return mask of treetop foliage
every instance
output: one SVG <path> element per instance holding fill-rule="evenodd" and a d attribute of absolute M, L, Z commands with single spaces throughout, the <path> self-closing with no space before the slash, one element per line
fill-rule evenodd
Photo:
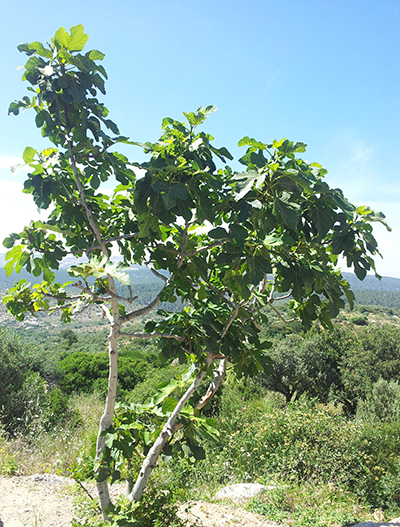
<path fill-rule="evenodd" d="M 214 148 L 211 135 L 197 129 L 216 108 L 212 106 L 185 114 L 186 123 L 169 118 L 163 119 L 163 133 L 158 142 L 138 143 L 151 158 L 145 163 L 136 163 L 110 149 L 119 143 L 130 143 L 107 116 L 109 112 L 97 98 L 98 92 L 105 94 L 104 80 L 108 77 L 100 62 L 105 55 L 95 49 L 81 54 L 88 37 L 81 26 L 74 26 L 69 34 L 61 27 L 47 46 L 35 42 L 19 46 L 19 50 L 29 56 L 23 77 L 30 85 L 31 96 L 11 103 L 9 112 L 15 114 L 31 107 L 36 113 L 36 124 L 56 147 L 38 151 L 31 147 L 24 149 L 24 161 L 31 169 L 23 190 L 31 194 L 39 208 L 54 207 L 46 223 L 34 222 L 22 232 L 6 238 L 4 244 L 8 249 L 6 270 L 26 268 L 36 276 L 43 273 L 44 283 L 32 293 L 24 283 L 6 298 L 7 305 L 18 316 L 49 306 L 44 297 L 47 293 L 55 294 L 66 321 L 75 308 L 66 300 L 65 288 L 52 282 L 60 262 L 66 254 L 92 254 L 89 263 L 71 269 L 73 275 L 96 278 L 95 294 L 100 294 L 107 274 L 126 284 L 127 277 L 100 256 L 101 247 L 85 217 L 86 208 L 90 209 L 108 252 L 115 238 L 125 263 L 142 262 L 177 275 L 165 289 L 162 296 L 172 299 L 177 295 L 194 303 L 203 303 L 209 293 L 207 286 L 212 280 L 218 305 L 230 306 L 220 298 L 230 291 L 235 305 L 254 296 L 261 305 L 268 303 L 271 289 L 292 295 L 297 313 L 306 324 L 317 317 L 326 325 L 342 305 L 341 296 L 346 293 L 351 304 L 353 297 L 346 283 L 334 268 L 339 254 L 343 254 L 361 280 L 374 265 L 371 256 L 377 253 L 377 244 L 372 234 L 371 221 L 384 222 L 384 216 L 365 207 L 355 207 L 345 199 L 340 189 L 332 189 L 322 180 L 327 171 L 317 163 L 307 163 L 295 155 L 305 151 L 306 145 L 285 139 L 267 144 L 245 136 L 238 144 L 247 148 L 240 161 L 246 170 L 238 173 L 227 165 L 218 169 L 215 163 L 233 159 L 227 148 Z M 112 198 L 98 190 L 111 176 L 118 182 Z M 268 272 L 275 277 L 261 293 L 255 289 Z M 133 168 L 143 169 L 146 175 L 138 179 Z M 78 185 L 83 187 L 86 203 L 82 203 Z M 212 226 L 206 231 L 200 229 L 206 221 Z M 74 177 L 74 169 L 79 174 L 78 183 Z"/>

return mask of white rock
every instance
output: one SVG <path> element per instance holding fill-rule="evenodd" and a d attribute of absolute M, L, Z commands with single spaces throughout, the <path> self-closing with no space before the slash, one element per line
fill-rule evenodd
<path fill-rule="evenodd" d="M 245 483 L 247 484 L 236 484 L 225 487 L 221 489 L 217 492 L 213 498 L 214 500 L 218 500 L 229 499 L 235 501 L 240 501 L 253 498 L 257 495 L 266 490 L 270 490 L 276 488 L 273 486 L 268 486 L 257 484 Z"/>
<path fill-rule="evenodd" d="M 397 519 L 394 519 L 389 522 L 377 522 L 369 521 L 357 524 L 352 527 L 382 527 L 386 526 L 391 527 L 400 526 L 400 518 L 395 518 Z"/>

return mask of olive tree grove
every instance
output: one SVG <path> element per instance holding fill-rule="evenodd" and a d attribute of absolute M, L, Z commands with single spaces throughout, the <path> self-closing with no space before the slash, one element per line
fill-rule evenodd
<path fill-rule="evenodd" d="M 291 307 L 306 327 L 316 320 L 328 328 L 347 298 L 351 306 L 354 296 L 337 268 L 338 256 L 342 255 L 361 280 L 374 266 L 373 256 L 378 252 L 371 222 L 384 222 L 383 214 L 350 204 L 340 189 L 330 188 L 323 179 L 326 172 L 318 163 L 310 163 L 298 157 L 307 145 L 285 139 L 266 143 L 246 136 L 238 142 L 244 148 L 241 172 L 226 164 L 234 160 L 226 147 L 218 147 L 202 127 L 216 107 L 209 106 L 185 115 L 185 123 L 165 117 L 159 141 L 142 143 L 130 141 L 108 117 L 108 111 L 100 99 L 105 93 L 106 70 L 100 63 L 105 55 L 97 50 L 82 52 L 88 38 L 80 24 L 69 31 L 59 28 L 49 43 L 34 42 L 18 46 L 28 57 L 22 79 L 28 82 L 29 94 L 10 104 L 11 115 L 32 108 L 37 126 L 49 141 L 49 147 L 40 151 L 28 146 L 22 156 L 29 169 L 23 192 L 30 193 L 39 209 L 49 209 L 48 220 L 35 222 L 5 239 L 7 274 L 24 268 L 43 281 L 33 286 L 21 279 L 3 298 L 8 310 L 19 320 L 42 311 L 58 312 L 64 322 L 91 305 L 99 305 L 109 322 L 109 383 L 104 412 L 100 422 L 95 465 L 100 506 L 105 519 L 110 502 L 108 480 L 120 477 L 122 462 L 127 463 L 128 494 L 131 501 L 139 501 L 160 453 L 175 446 L 200 458 L 203 454 L 195 436 L 199 430 L 212 433 L 212 422 L 201 417 L 201 409 L 219 388 L 228 366 L 237 375 L 255 375 L 272 365 L 266 353 L 269 344 L 260 340 L 260 325 L 267 323 L 267 312 L 281 298 L 291 297 Z M 121 417 L 118 431 L 113 425 L 117 383 L 118 342 L 119 338 L 156 338 L 164 356 L 188 364 L 188 374 L 179 381 L 179 397 L 174 396 L 178 381 L 172 381 L 152 404 L 165 423 L 148 431 L 139 419 L 130 423 Z M 160 291 L 148 305 L 135 308 L 135 292 L 130 285 L 127 269 L 132 264 L 146 265 L 160 280 Z M 179 298 L 183 307 L 174 313 L 163 310 L 145 326 L 144 334 L 123 331 L 129 321 L 156 310 L 160 301 L 174 302 Z M 65 284 L 55 282 L 55 272 L 66 255 L 87 256 L 70 267 L 71 281 Z M 148 160 L 140 164 L 117 152 L 121 143 L 143 148 Z M 129 468 L 129 458 L 144 443 L 142 467 L 134 474 Z M 113 193 L 104 191 L 104 183 L 114 183 Z M 195 392 L 204 383 L 200 396 Z M 111 254 L 120 256 L 116 264 Z"/>

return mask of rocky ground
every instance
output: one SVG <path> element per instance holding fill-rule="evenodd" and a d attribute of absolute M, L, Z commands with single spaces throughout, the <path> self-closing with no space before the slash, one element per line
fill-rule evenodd
<path fill-rule="evenodd" d="M 0 477 L 0 527 L 68 527 L 74 515 L 74 482 L 66 478 L 48 474 L 38 474 L 33 476 L 22 476 Z M 276 527 L 277 524 L 267 521 L 263 516 L 251 513 L 242 509 L 204 502 L 195 502 L 181 507 L 181 516 L 193 522 L 197 521 L 198 527 Z"/>
<path fill-rule="evenodd" d="M 73 516 L 73 497 L 72 493 L 73 481 L 53 475 L 35 475 L 26 477 L 21 476 L 5 477 L 0 477 L 0 527 L 28 527 L 32 526 L 39 527 L 65 527 L 69 525 Z"/>
<path fill-rule="evenodd" d="M 72 480 L 49 474 L 38 474 L 31 476 L 0 477 L 0 527 L 69 527 L 74 514 L 74 505 L 75 485 Z M 278 527 L 278 524 L 269 521 L 262 516 L 248 512 L 241 508 L 206 502 L 195 502 L 181 506 L 180 513 L 181 517 L 189 520 L 199 527 Z M 358 527 L 400 526 L 400 518 L 390 523 L 376 523 L 368 522 Z"/>

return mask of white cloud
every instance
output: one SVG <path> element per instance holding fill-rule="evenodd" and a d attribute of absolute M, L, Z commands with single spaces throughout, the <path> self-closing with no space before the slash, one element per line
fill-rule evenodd
<path fill-rule="evenodd" d="M 39 212 L 34 203 L 31 195 L 23 193 L 21 182 L 8 181 L 0 181 L 0 252 L 5 252 L 6 250 L 2 245 L 3 239 L 13 232 L 20 232 L 26 224 L 27 226 L 31 220 L 45 219 L 47 215 L 46 211 Z"/>
<path fill-rule="evenodd" d="M 378 249 L 382 256 L 382 259 L 378 254 L 374 257 L 377 273 L 384 276 L 400 278 L 400 245 L 397 240 L 400 240 L 400 225 L 399 204 L 395 203 L 391 203 L 371 202 L 370 204 L 373 209 L 379 211 L 384 211 L 387 222 L 392 230 L 388 231 L 385 226 L 377 222 L 372 224 L 373 228 L 373 234 L 378 243 Z M 350 271 L 342 259 L 340 264 L 343 271 Z"/>
<path fill-rule="evenodd" d="M 11 167 L 19 164 L 23 164 L 24 162 L 22 158 L 13 157 L 5 156 L 0 156 L 0 168 L 3 169 L 11 169 Z"/>
<path fill-rule="evenodd" d="M 358 139 L 351 145 L 350 163 L 358 162 L 365 163 L 369 161 L 374 151 L 374 147 L 367 147 L 362 140 Z"/>

